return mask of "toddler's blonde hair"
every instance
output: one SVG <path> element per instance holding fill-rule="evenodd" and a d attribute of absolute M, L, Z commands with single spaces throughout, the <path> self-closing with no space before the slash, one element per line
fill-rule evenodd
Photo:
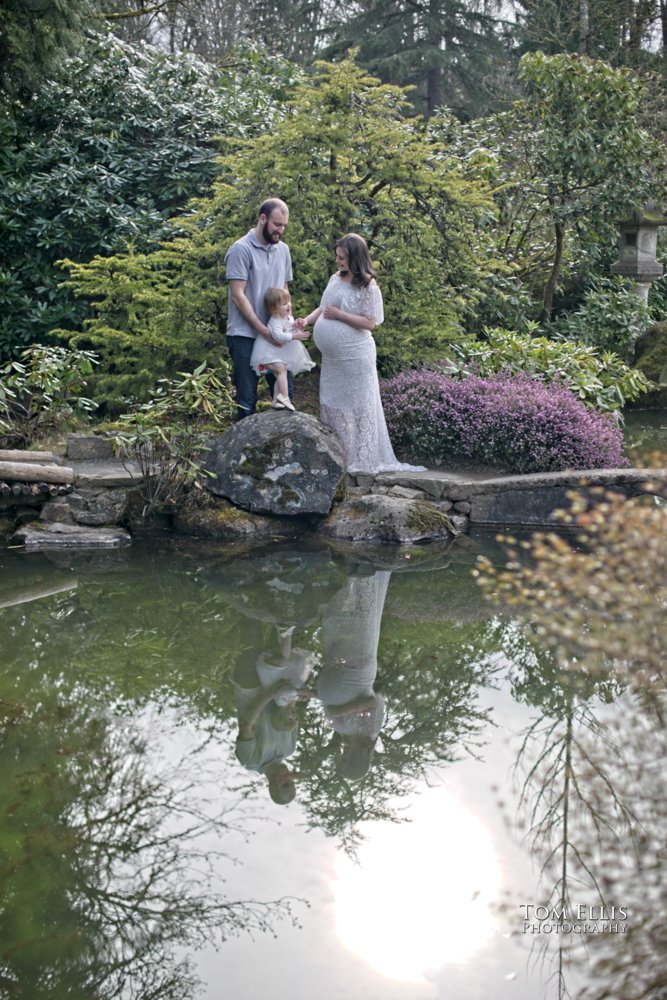
<path fill-rule="evenodd" d="M 290 300 L 289 292 L 286 289 L 277 287 L 271 287 L 267 289 L 264 298 L 264 302 L 265 308 L 269 315 L 273 316 L 277 311 L 278 307 L 284 304 Z"/>

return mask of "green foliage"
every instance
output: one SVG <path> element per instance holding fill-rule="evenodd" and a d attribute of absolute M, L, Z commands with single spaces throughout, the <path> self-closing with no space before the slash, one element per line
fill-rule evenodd
<path fill-rule="evenodd" d="M 331 20 L 329 30 L 333 38 L 326 51 L 326 55 L 339 55 L 353 46 L 359 46 L 359 62 L 386 81 L 415 87 L 414 103 L 430 115 L 444 103 L 457 114 L 468 118 L 492 102 L 490 79 L 497 71 L 504 54 L 496 18 L 485 8 L 458 0 L 432 0 L 427 4 L 416 4 L 407 0 L 397 0 L 389 6 L 382 0 L 369 0 L 366 4 L 340 5 Z"/>
<path fill-rule="evenodd" d="M 4 0 L 0 10 L 0 100 L 9 105 L 11 101 L 27 100 L 45 78 L 51 78 L 63 71 L 62 60 L 84 42 L 84 34 L 92 20 L 101 19 L 101 5 L 99 0 L 70 0 L 66 3 L 44 3 L 39 0 Z"/>
<path fill-rule="evenodd" d="M 70 268 L 75 291 L 93 299 L 96 316 L 76 343 L 92 345 L 102 353 L 108 373 L 103 392 L 123 392 L 142 390 L 142 372 L 178 358 L 201 358 L 223 335 L 226 304 L 223 258 L 229 245 L 255 223 L 257 209 L 268 193 L 283 196 L 292 210 L 286 239 L 292 251 L 295 274 L 293 296 L 297 313 L 315 307 L 333 269 L 334 239 L 352 229 L 366 237 L 379 267 L 379 279 L 386 301 L 386 322 L 379 335 L 379 354 L 386 371 L 417 357 L 437 357 L 447 339 L 457 336 L 464 305 L 457 286 L 473 283 L 489 264 L 472 255 L 473 220 L 491 208 L 483 182 L 468 178 L 444 145 L 425 133 L 422 122 L 404 117 L 406 96 L 400 88 L 380 85 L 348 59 L 339 64 L 318 64 L 315 74 L 295 87 L 286 116 L 268 133 L 252 139 L 227 139 L 212 197 L 197 201 L 194 213 L 177 221 L 183 234 L 149 254 L 121 255 Z"/>
<path fill-rule="evenodd" d="M 286 86 L 284 63 L 275 60 L 275 78 L 255 52 L 240 55 L 235 68 L 228 70 L 220 86 L 214 69 L 189 56 L 169 56 L 149 47 L 138 47 L 101 37 L 91 40 L 83 52 L 65 63 L 63 80 L 46 82 L 32 101 L 11 119 L 0 120 L 0 227 L 4 232 L 0 252 L 0 357 L 12 354 L 28 343 L 45 339 L 53 327 L 78 328 L 90 310 L 61 285 L 63 274 L 54 263 L 65 256 L 85 262 L 97 254 L 111 254 L 128 245 L 144 250 L 169 233 L 164 220 L 183 209 L 190 198 L 206 190 L 215 172 L 216 134 L 226 132 L 242 135 L 271 119 L 274 89 Z"/>
<path fill-rule="evenodd" d="M 494 601 L 517 609 L 540 626 L 541 642 L 557 654 L 564 669 L 568 668 L 568 652 L 577 658 L 569 663 L 569 669 L 578 672 L 583 662 L 589 672 L 603 678 L 616 676 L 639 692 L 645 684 L 650 692 L 656 684 L 664 690 L 664 650 L 667 637 L 664 598 L 667 586 L 667 563 L 663 538 L 667 523 L 667 505 L 628 500 L 620 494 L 597 489 L 590 498 L 574 497 L 569 510 L 562 513 L 561 522 L 577 530 L 576 545 L 561 535 L 537 533 L 531 541 L 519 544 L 513 539 L 507 539 L 511 560 L 502 568 L 492 566 L 486 559 L 480 559 L 480 585 Z M 661 494 L 661 484 L 655 483 L 655 492 Z"/>
<path fill-rule="evenodd" d="M 617 353 L 623 357 L 628 357 L 634 344 L 642 331 L 649 324 L 649 313 L 643 302 L 623 278 L 597 278 L 591 283 L 578 309 L 563 316 L 554 325 L 556 332 L 562 336 Z"/>
<path fill-rule="evenodd" d="M 204 473 L 201 468 L 201 457 L 206 448 L 206 431 L 222 429 L 229 424 L 236 410 L 229 367 L 224 361 L 218 368 L 209 368 L 205 362 L 191 373 L 179 371 L 177 379 L 161 379 L 147 402 L 119 419 L 115 440 L 118 447 L 137 461 L 143 476 L 144 515 L 175 505 L 190 488 L 202 486 Z"/>
<path fill-rule="evenodd" d="M 640 82 L 629 70 L 615 70 L 604 63 L 569 55 L 548 56 L 539 51 L 523 57 L 519 74 L 527 94 L 508 111 L 463 125 L 441 116 L 432 123 L 433 132 L 448 141 L 465 168 L 485 178 L 492 187 L 499 214 L 487 218 L 487 231 L 510 275 L 519 280 L 522 291 L 542 297 L 542 319 L 549 319 L 562 279 L 572 281 L 607 268 L 610 261 L 603 258 L 616 244 L 618 219 L 626 216 L 629 208 L 664 190 L 663 155 L 654 139 L 640 126 L 639 113 L 645 96 Z M 485 317 L 499 305 L 493 286 L 480 306 Z M 511 317 L 513 305 L 509 300 L 506 313 Z"/>
<path fill-rule="evenodd" d="M 650 382 L 642 373 L 628 366 L 614 352 L 598 350 L 594 347 L 569 341 L 558 341 L 502 329 L 486 329 L 484 340 L 467 340 L 451 346 L 452 354 L 442 369 L 448 373 L 462 378 L 471 373 L 487 377 L 500 372 L 522 373 L 538 378 L 547 384 L 556 383 L 566 386 L 585 404 L 602 412 L 619 411 L 629 402 L 634 401 L 650 388 Z"/>
<path fill-rule="evenodd" d="M 97 360 L 94 354 L 85 351 L 71 350 L 60 347 L 33 347 L 23 351 L 18 359 L 8 363 L 0 368 L 0 444 L 4 447 L 20 447 L 29 445 L 51 430 L 62 430 L 75 424 L 80 417 L 91 412 L 96 404 L 81 394 Z"/>

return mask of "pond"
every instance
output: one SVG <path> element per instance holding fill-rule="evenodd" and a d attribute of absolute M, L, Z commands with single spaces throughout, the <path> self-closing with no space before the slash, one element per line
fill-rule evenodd
<path fill-rule="evenodd" d="M 68 557 L 0 552 L 1 701 L 2 719 L 0 994 L 6 998 L 259 997 L 388 1000 L 558 997 L 600 980 L 597 966 L 638 921 L 630 837 L 623 838 L 623 757 L 615 727 L 629 712 L 624 693 L 601 681 L 566 681 L 529 630 L 485 604 L 471 571 L 479 549 L 501 559 L 495 541 L 481 537 L 438 551 L 382 550 L 354 558 L 318 546 L 276 547 L 234 558 L 216 550 L 148 540 L 116 555 Z M 571 930 L 552 917 L 565 904 Z M 612 829 L 611 846 L 591 832 Z M 594 943 L 581 950 L 584 922 Z"/>
<path fill-rule="evenodd" d="M 667 455 L 667 411 L 659 409 L 652 410 L 627 410 L 624 415 L 625 421 L 624 432 L 626 453 L 632 458 L 632 464 L 638 466 L 646 462 L 650 462 L 651 455 L 658 452 Z"/>

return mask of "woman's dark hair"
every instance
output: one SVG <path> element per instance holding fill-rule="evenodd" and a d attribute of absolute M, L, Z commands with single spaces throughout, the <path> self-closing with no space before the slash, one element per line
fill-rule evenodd
<path fill-rule="evenodd" d="M 342 249 L 348 254 L 348 268 L 352 278 L 352 284 L 357 286 L 366 287 L 376 275 L 366 243 L 362 236 L 350 232 L 335 242 L 335 247 Z"/>

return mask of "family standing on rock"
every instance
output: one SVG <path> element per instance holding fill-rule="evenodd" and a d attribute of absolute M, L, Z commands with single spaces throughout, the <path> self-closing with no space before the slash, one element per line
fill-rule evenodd
<path fill-rule="evenodd" d="M 331 276 L 318 307 L 304 319 L 291 319 L 288 283 L 292 279 L 291 254 L 282 239 L 290 215 L 286 204 L 278 199 L 269 199 L 261 205 L 256 227 L 230 247 L 225 258 L 229 291 L 227 342 L 232 360 L 238 419 L 256 412 L 258 378 L 264 374 L 273 394 L 273 406 L 277 409 L 294 409 L 291 373 L 308 370 L 307 353 L 299 342 L 308 338 L 305 327 L 314 323 L 314 341 L 322 355 L 320 386 L 321 420 L 335 431 L 342 444 L 348 472 L 416 471 L 420 468 L 398 462 L 391 446 L 381 401 L 376 365 L 376 350 L 372 330 L 384 320 L 382 297 L 366 242 L 357 234 L 344 235 L 335 245 L 337 271 Z"/>

